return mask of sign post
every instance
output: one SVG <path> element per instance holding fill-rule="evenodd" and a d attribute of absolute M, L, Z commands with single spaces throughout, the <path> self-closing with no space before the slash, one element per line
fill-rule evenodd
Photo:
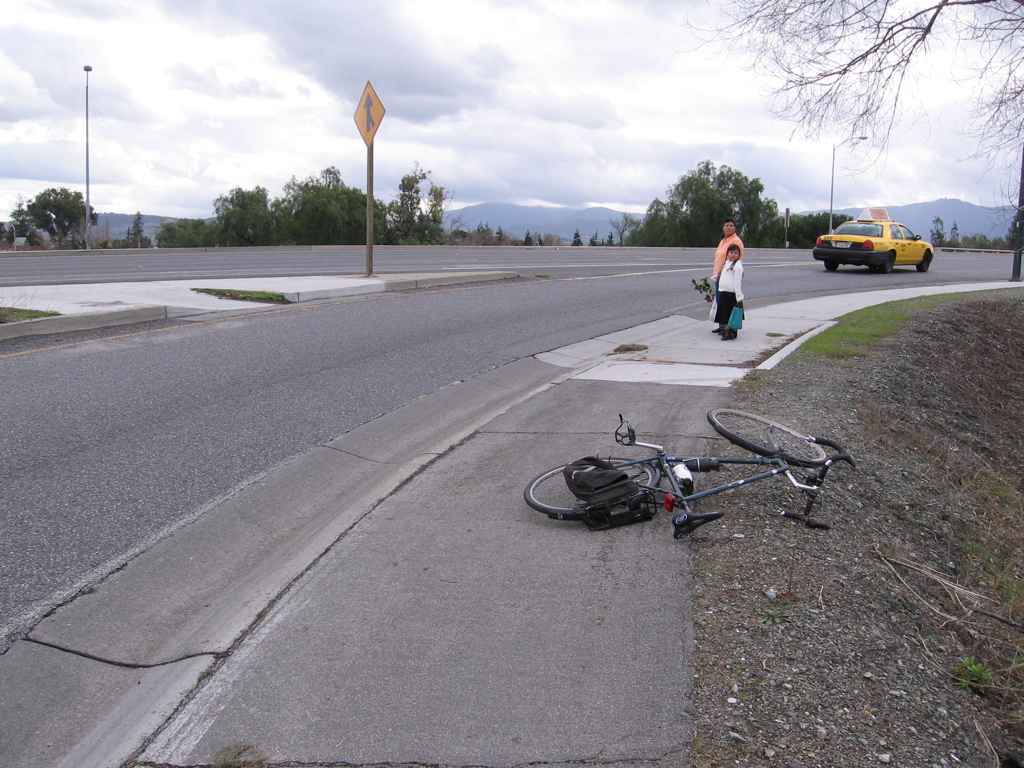
<path fill-rule="evenodd" d="M 354 116 L 354 120 L 367 147 L 366 229 L 367 244 L 366 251 L 366 277 L 373 276 L 373 217 L 374 209 L 373 186 L 373 138 L 386 111 L 369 81 L 368 81 L 360 98 Z"/>

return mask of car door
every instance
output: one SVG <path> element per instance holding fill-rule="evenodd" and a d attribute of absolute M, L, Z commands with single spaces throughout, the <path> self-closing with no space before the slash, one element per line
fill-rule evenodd
<path fill-rule="evenodd" d="M 924 248 L 922 242 L 913 232 L 903 225 L 899 225 L 901 233 L 902 260 L 898 259 L 898 263 L 911 264 L 917 264 L 922 260 Z"/>
<path fill-rule="evenodd" d="M 895 264 L 899 265 L 908 263 L 907 258 L 907 242 L 903 230 L 899 224 L 891 224 L 889 228 L 892 247 L 896 254 Z"/>

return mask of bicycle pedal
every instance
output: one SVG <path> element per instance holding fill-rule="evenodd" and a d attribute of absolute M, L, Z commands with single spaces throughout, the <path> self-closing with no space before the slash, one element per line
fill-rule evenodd
<path fill-rule="evenodd" d="M 780 514 L 785 517 L 803 522 L 806 527 L 826 530 L 830 529 L 830 524 L 817 518 L 811 517 L 805 514 L 793 512 L 784 511 Z"/>
<path fill-rule="evenodd" d="M 673 538 L 680 539 L 691 533 L 703 524 L 719 519 L 724 515 L 724 511 L 718 511 L 714 512 L 700 514 L 683 512 L 676 515 L 672 518 L 674 529 Z"/>

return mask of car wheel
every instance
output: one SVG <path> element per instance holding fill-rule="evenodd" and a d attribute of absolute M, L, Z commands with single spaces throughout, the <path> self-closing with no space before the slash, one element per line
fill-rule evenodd
<path fill-rule="evenodd" d="M 833 272 L 838 270 L 839 266 L 838 262 L 829 260 L 828 260 L 824 262 L 825 271 Z"/>
<path fill-rule="evenodd" d="M 896 256 L 895 252 L 890 251 L 886 256 L 883 262 L 879 267 L 879 271 L 884 274 L 891 274 L 894 268 Z"/>
<path fill-rule="evenodd" d="M 933 259 L 933 255 L 931 251 L 927 251 L 924 256 L 921 262 L 916 265 L 917 271 L 922 273 L 927 272 Z"/>

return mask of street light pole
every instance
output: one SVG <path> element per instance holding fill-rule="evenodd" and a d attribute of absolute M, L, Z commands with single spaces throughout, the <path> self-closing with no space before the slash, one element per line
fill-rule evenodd
<path fill-rule="evenodd" d="M 1024 151 L 1022 151 L 1022 163 L 1017 210 L 1014 219 L 1014 232 L 1015 236 L 1014 255 L 1010 280 L 1014 282 L 1021 282 L 1021 276 L 1022 256 L 1024 256 Z"/>
<path fill-rule="evenodd" d="M 83 68 L 86 74 L 85 108 L 86 124 L 86 205 L 85 228 L 85 247 L 87 250 L 91 249 L 91 235 L 90 231 L 91 217 L 90 182 L 89 159 L 89 74 L 94 68 L 90 65 L 85 65 Z"/>
<path fill-rule="evenodd" d="M 834 188 L 835 164 L 836 152 L 839 146 L 845 143 L 850 142 L 857 143 L 868 139 L 867 135 L 858 137 L 852 137 L 833 145 L 830 188 L 829 233 L 833 232 L 833 210 Z"/>

